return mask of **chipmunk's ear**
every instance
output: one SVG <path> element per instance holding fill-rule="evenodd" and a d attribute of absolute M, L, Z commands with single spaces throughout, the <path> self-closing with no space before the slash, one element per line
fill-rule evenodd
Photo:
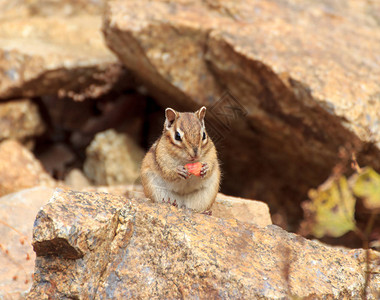
<path fill-rule="evenodd" d="M 165 123 L 165 128 L 168 129 L 172 126 L 173 122 L 177 119 L 178 115 L 178 113 L 174 110 L 171 108 L 166 108 L 165 113 L 165 118 L 166 116 Z"/>
<path fill-rule="evenodd" d="M 202 106 L 199 110 L 195 112 L 195 113 L 202 122 L 203 122 L 203 121 L 205 117 L 206 111 L 206 107 L 204 106 Z"/>

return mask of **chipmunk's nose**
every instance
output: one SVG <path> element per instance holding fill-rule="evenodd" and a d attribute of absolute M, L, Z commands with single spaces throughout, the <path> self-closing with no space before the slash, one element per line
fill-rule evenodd
<path fill-rule="evenodd" d="M 193 152 L 194 153 L 190 154 L 190 159 L 188 160 L 193 161 L 199 158 L 198 155 L 198 148 L 196 147 L 192 147 Z"/>

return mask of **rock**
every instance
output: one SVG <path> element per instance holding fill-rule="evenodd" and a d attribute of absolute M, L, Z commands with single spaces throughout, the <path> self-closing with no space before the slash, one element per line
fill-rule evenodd
<path fill-rule="evenodd" d="M 364 272 L 357 257 L 364 250 L 357 250 L 353 253 L 347 250 L 332 248 L 287 232 L 274 225 L 261 228 L 254 225 L 197 214 L 165 204 L 155 204 L 139 199 L 131 200 L 109 194 L 76 192 L 57 190 L 51 200 L 38 213 L 33 233 L 33 247 L 37 255 L 35 277 L 27 299 L 69 298 L 82 299 L 103 298 L 112 299 L 157 299 L 210 298 L 275 299 L 293 297 L 356 299 L 361 297 L 364 285 Z M 375 291 L 380 287 L 379 276 L 372 273 L 367 292 L 368 299 L 376 299 Z M 380 257 L 377 252 L 370 256 L 376 259 Z"/>
<path fill-rule="evenodd" d="M 104 0 L 89 1 L 85 0 L 66 0 L 62 1 L 40 0 L 14 0 L 10 1 L 4 1 L 0 2 L 0 12 L 2 12 L 1 17 L 5 18 L 25 16 L 24 17 L 39 15 L 37 16 L 53 16 L 51 15 L 69 16 L 81 14 L 85 13 L 97 15 L 101 15 L 103 11 L 105 2 Z"/>
<path fill-rule="evenodd" d="M 104 8 L 105 0 L 97 0 L 93 1 L 83 0 L 66 0 L 62 1 L 40 0 L 24 0 L 18 2 L 23 2 L 22 4 L 26 6 L 29 14 L 36 15 L 47 16 L 56 15 L 69 16 L 81 14 L 86 13 L 93 15 L 101 15 Z"/>
<path fill-rule="evenodd" d="M 63 179 L 65 173 L 68 167 L 75 162 L 75 155 L 71 149 L 67 145 L 63 143 L 56 143 L 51 145 L 42 147 L 44 149 L 40 151 L 37 156 L 38 159 L 42 164 L 46 170 L 50 175 L 54 176 L 54 178 Z"/>
<path fill-rule="evenodd" d="M 305 200 L 307 189 L 320 185 L 329 175 L 333 167 L 343 159 L 338 154 L 343 147 L 349 155 L 356 151 L 360 165 L 371 165 L 380 171 L 380 114 L 380 74 L 379 70 L 380 36 L 378 21 L 379 2 L 367 1 L 358 6 L 358 1 L 298 1 L 284 0 L 262 1 L 130 1 L 114 0 L 108 2 L 103 29 L 107 43 L 125 65 L 137 75 L 159 100 L 162 106 L 172 106 L 181 110 L 196 110 L 202 105 L 207 105 L 208 132 L 217 142 L 224 171 L 223 191 L 229 194 L 236 194 L 270 203 L 273 214 L 285 209 L 287 216 L 303 215 L 298 202 Z"/>
<path fill-rule="evenodd" d="M 225 219 L 230 219 L 232 218 L 242 222 L 254 224 L 260 227 L 264 227 L 272 224 L 271 217 L 270 218 L 269 208 L 267 204 L 259 201 L 229 196 L 225 195 L 221 193 L 218 193 L 216 200 L 211 209 L 212 213 L 212 216 Z"/>
<path fill-rule="evenodd" d="M 88 13 L 91 9 L 86 9 L 84 3 L 89 1 L 64 1 L 44 1 L 46 5 L 42 4 L 41 1 L 25 1 L 17 6 L 17 10 L 13 9 L 15 3 L 5 5 L 5 9 L 0 11 L 0 70 L 0 99 L 31 97 L 58 94 L 62 97 L 67 96 L 79 101 L 88 98 L 95 98 L 108 92 L 122 80 L 125 86 L 128 81 L 126 71 L 119 65 L 115 56 L 105 47 L 100 30 L 101 24 L 101 16 L 94 8 L 93 13 Z M 97 11 L 102 11 L 104 0 Z"/>
<path fill-rule="evenodd" d="M 139 184 L 129 184 L 125 185 L 121 185 L 103 186 L 91 186 L 85 187 L 79 190 L 79 191 L 84 192 L 88 192 L 107 193 L 119 196 L 121 196 L 127 199 L 138 198 L 145 198 L 145 197 L 142 186 Z"/>
<path fill-rule="evenodd" d="M 39 185 L 48 186 L 52 186 L 56 185 L 55 181 L 47 174 L 38 160 L 36 160 L 32 153 L 21 145 L 21 144 L 13 140 L 7 140 L 0 143 L 0 196 L 15 192 L 24 189 L 34 187 Z"/>
<path fill-rule="evenodd" d="M 87 177 L 92 180 L 96 185 L 107 185 L 128 184 L 133 183 L 138 179 L 139 175 L 141 162 L 144 154 L 143 150 L 131 139 L 126 135 L 118 133 L 112 129 L 105 131 L 97 134 L 94 139 L 86 150 L 86 160 L 84 164 L 84 171 Z"/>
<path fill-rule="evenodd" d="M 44 122 L 42 120 L 37 107 L 31 100 L 27 99 L 21 99 L 16 101 L 0 102 L 0 141 L 6 139 L 16 139 L 22 141 L 24 141 L 41 134 L 44 132 L 45 128 Z"/>
<path fill-rule="evenodd" d="M 211 208 L 212 216 L 225 219 L 235 219 L 242 222 L 253 224 L 262 227 L 272 224 L 269 208 L 267 204 L 259 201 L 228 196 L 218 192 L 215 202 Z M 141 185 L 137 184 L 132 185 L 101 186 L 89 186 L 79 190 L 83 192 L 94 192 L 109 193 L 115 195 L 122 196 L 128 199 L 137 198 L 141 199 L 146 198 Z"/>
<path fill-rule="evenodd" d="M 70 171 L 65 178 L 65 184 L 74 190 L 79 190 L 87 187 L 91 185 L 89 181 L 86 176 L 85 176 L 81 170 L 75 168 Z"/>
<path fill-rule="evenodd" d="M 115 128 L 120 131 L 125 132 L 133 138 L 138 141 L 142 139 L 143 135 L 145 105 L 146 99 L 136 93 L 131 93 L 117 97 L 111 94 L 101 98 L 99 101 L 61 101 L 56 97 L 42 97 L 42 102 L 51 120 L 51 125 L 56 133 L 63 132 L 70 136 L 70 142 L 73 148 L 82 152 L 90 143 L 94 139 L 95 134 L 110 128 Z"/>
<path fill-rule="evenodd" d="M 54 190 L 47 187 L 38 187 L 20 191 L 0 198 L 0 234 L 1 238 L 0 251 L 0 299 L 25 299 L 26 292 L 29 291 L 32 284 L 32 275 L 34 271 L 35 259 L 35 254 L 31 245 L 33 224 L 35 217 L 42 205 L 46 204 L 53 194 Z"/>

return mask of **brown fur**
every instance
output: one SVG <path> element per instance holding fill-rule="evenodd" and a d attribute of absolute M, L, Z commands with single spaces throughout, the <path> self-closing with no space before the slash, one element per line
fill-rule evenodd
<path fill-rule="evenodd" d="M 144 191 L 147 197 L 157 202 L 168 201 L 172 202 L 175 200 L 177 204 L 200 211 L 202 211 L 210 208 L 215 200 L 219 187 L 220 177 L 220 173 L 216 150 L 212 141 L 207 135 L 204 125 L 204 117 L 206 108 L 202 108 L 194 113 L 180 113 L 170 109 L 166 109 L 166 119 L 163 132 L 161 136 L 153 145 L 146 155 L 143 161 L 141 171 L 141 175 Z M 208 165 L 208 171 L 202 178 L 191 175 L 187 179 L 183 179 L 178 173 L 178 168 L 183 166 L 188 163 L 198 162 Z M 181 135 L 182 141 L 176 141 L 175 136 L 177 130 Z M 204 131 L 206 134 L 206 140 L 202 140 Z"/>

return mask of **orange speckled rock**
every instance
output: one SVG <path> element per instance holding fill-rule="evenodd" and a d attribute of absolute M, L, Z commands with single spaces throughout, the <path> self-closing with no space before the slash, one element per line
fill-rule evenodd
<path fill-rule="evenodd" d="M 7 140 L 0 143 L 0 196 L 21 190 L 22 189 L 34 187 L 40 185 L 53 187 L 57 184 L 43 168 L 39 161 L 35 158 L 33 154 L 19 143 L 12 140 Z"/>
<path fill-rule="evenodd" d="M 212 216 L 225 219 L 235 219 L 239 221 L 256 225 L 262 227 L 273 224 L 271 218 L 268 205 L 264 202 L 225 195 L 218 192 L 216 200 L 211 208 Z M 93 186 L 84 188 L 79 191 L 86 192 L 103 192 L 122 196 L 128 198 L 145 198 L 145 196 L 141 185 L 114 185 L 112 186 Z"/>
<path fill-rule="evenodd" d="M 272 224 L 264 229 L 254 225 L 197 214 L 165 204 L 157 204 L 138 199 L 130 200 L 109 194 L 77 192 L 57 190 L 51 200 L 41 209 L 36 218 L 33 237 L 33 245 L 37 255 L 34 283 L 27 299 L 69 298 L 84 299 L 100 298 L 107 299 L 163 299 L 204 298 L 276 299 L 285 297 L 338 298 L 357 298 L 361 296 L 364 284 L 364 271 L 359 261 L 355 257 L 364 252 L 360 249 L 353 253 L 345 250 L 325 246 L 285 231 Z M 368 299 L 376 299 L 374 291 L 378 290 L 379 281 L 373 274 L 368 293 Z"/>

